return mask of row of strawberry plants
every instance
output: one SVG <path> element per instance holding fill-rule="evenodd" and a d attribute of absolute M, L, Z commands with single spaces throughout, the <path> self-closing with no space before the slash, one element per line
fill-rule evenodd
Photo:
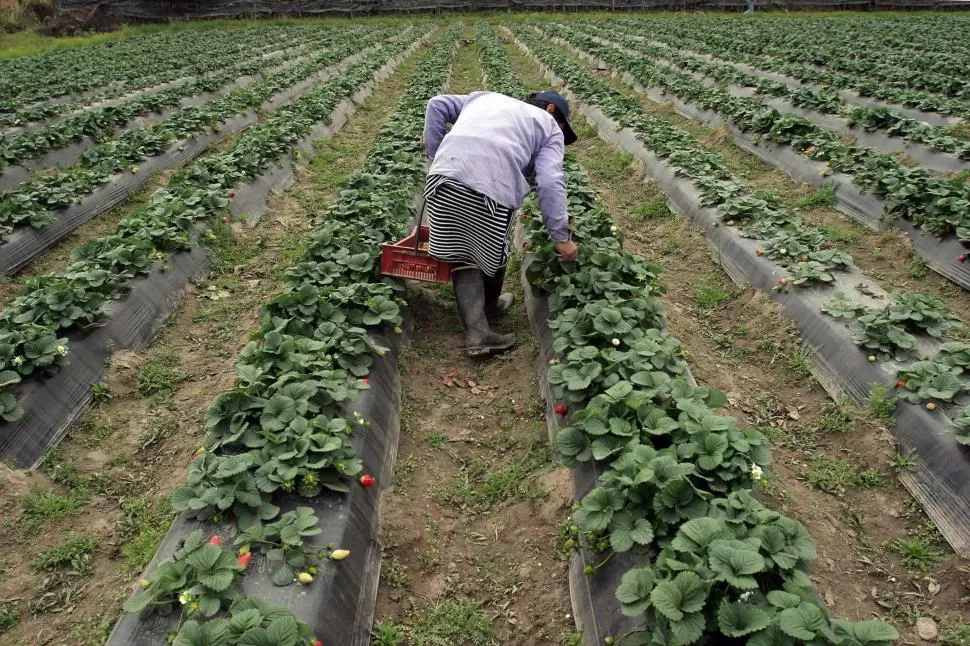
<path fill-rule="evenodd" d="M 137 169 L 134 165 L 149 157 L 165 152 L 179 140 L 208 131 L 233 116 L 258 107 L 278 93 L 303 81 L 312 75 L 365 48 L 375 37 L 380 38 L 388 32 L 361 31 L 347 34 L 332 34 L 335 47 L 324 49 L 305 61 L 272 74 L 263 80 L 214 99 L 201 106 L 188 106 L 176 111 L 165 119 L 146 128 L 136 127 L 128 129 L 112 140 L 86 150 L 74 166 L 57 172 L 35 175 L 12 191 L 0 192 L 0 238 L 6 238 L 16 227 L 29 225 L 37 230 L 57 220 L 56 211 L 77 202 L 120 172 Z"/>
<path fill-rule="evenodd" d="M 10 388 L 25 377 L 55 370 L 66 362 L 69 351 L 68 339 L 57 336 L 68 330 L 80 330 L 98 324 L 111 302 L 124 296 L 127 281 L 161 263 L 168 253 L 192 248 L 196 226 L 226 212 L 235 185 L 257 176 L 282 157 L 319 121 L 327 119 L 339 101 L 355 92 L 390 57 L 404 50 L 416 37 L 414 29 L 408 29 L 402 37 L 374 51 L 336 77 L 293 102 L 269 114 L 265 120 L 246 129 L 229 152 L 209 156 L 173 174 L 167 187 L 156 192 L 146 205 L 138 208 L 120 222 L 115 232 L 92 239 L 79 246 L 73 254 L 75 262 L 64 269 L 28 280 L 21 292 L 0 315 L 0 409 L 0 415 L 9 421 L 23 415 Z"/>
<path fill-rule="evenodd" d="M 16 127 L 49 120 L 54 117 L 87 108 L 102 101 L 116 100 L 134 92 L 153 93 L 159 86 L 176 82 L 190 82 L 199 76 L 215 73 L 242 60 L 253 58 L 253 52 L 271 52 L 288 48 L 295 41 L 301 41 L 325 30 L 319 27 L 291 27 L 285 30 L 278 28 L 258 32 L 218 45 L 209 45 L 204 54 L 192 55 L 191 51 L 183 52 L 183 65 L 169 69 L 156 67 L 140 77 L 111 84 L 99 90 L 88 92 L 72 100 L 53 100 L 31 104 L 11 112 L 0 113 L 0 127 Z M 203 38 L 193 45 L 204 45 L 207 41 Z"/>
<path fill-rule="evenodd" d="M 419 143 L 425 104 L 442 88 L 460 29 L 447 29 L 418 66 L 406 91 L 380 132 L 360 171 L 348 180 L 337 201 L 320 216 L 303 260 L 285 272 L 285 289 L 264 308 L 259 331 L 239 355 L 236 387 L 217 395 L 205 416 L 211 442 L 191 461 L 187 483 L 172 491 L 173 508 L 202 520 L 229 521 L 238 527 L 239 559 L 219 546 L 206 547 L 201 529 L 192 535 L 186 545 L 142 582 L 143 589 L 124 605 L 128 612 L 170 612 L 178 608 L 188 621 L 174 639 L 185 646 L 209 643 L 201 637 L 230 631 L 240 609 L 232 583 L 257 551 L 274 566 L 273 583 L 283 587 L 296 581 L 309 586 L 322 559 L 339 560 L 352 556 L 340 548 L 321 553 L 311 539 L 320 533 L 319 519 L 306 507 L 280 515 L 273 497 L 290 491 L 312 499 L 324 490 L 347 491 L 346 479 L 360 475 L 364 467 L 349 444 L 352 433 L 368 425 L 363 416 L 343 417 L 342 410 L 365 388 L 373 354 L 386 352 L 372 341 L 367 330 L 401 324 L 398 283 L 379 276 L 379 244 L 393 239 L 410 219 L 410 203 L 423 177 L 424 161 Z M 290 616 L 291 634 L 283 645 L 311 643 L 305 624 L 301 634 L 293 633 Z M 226 644 L 260 643 L 236 634 Z M 207 620 L 228 606 L 230 620 Z M 212 574 L 210 562 L 222 566 L 218 581 Z M 201 550 L 209 552 L 209 559 L 191 556 Z M 374 481 L 363 475 L 359 483 L 369 487 Z"/>
<path fill-rule="evenodd" d="M 534 253 L 527 273 L 532 283 L 548 292 L 553 348 L 559 355 L 548 369 L 548 379 L 558 400 L 569 403 L 568 424 L 555 435 L 555 445 L 566 465 L 577 466 L 594 461 L 604 468 L 595 488 L 583 497 L 571 518 L 577 527 L 570 542 L 596 552 L 637 552 L 644 562 L 624 573 L 615 593 L 625 615 L 643 618 L 643 625 L 624 636 L 623 644 L 685 644 L 744 638 L 747 644 L 761 646 L 806 642 L 849 646 L 894 643 L 899 634 L 883 622 L 834 620 L 813 592 L 807 567 L 817 557 L 814 543 L 801 522 L 764 508 L 751 491 L 770 459 L 767 439 L 758 431 L 741 429 L 734 418 L 715 412 L 727 402 L 722 392 L 696 385 L 687 377 L 681 344 L 667 332 L 659 275 L 662 269 L 622 250 L 612 222 L 573 159 L 567 160 L 570 216 L 583 261 L 572 267 L 559 263 L 534 200 L 526 209 L 526 236 Z M 596 577 L 597 567 L 587 566 L 586 574 Z"/>
<path fill-rule="evenodd" d="M 839 51 L 833 48 L 851 44 L 858 47 L 857 55 L 868 58 L 883 58 L 897 64 L 903 69 L 922 69 L 944 74 L 959 74 L 970 71 L 970 50 L 962 42 L 962 35 L 967 27 L 965 18 L 953 14 L 934 16 L 924 14 L 919 16 L 842 16 L 836 17 L 804 16 L 800 20 L 788 21 L 784 24 L 765 21 L 758 25 L 738 24 L 734 32 L 745 35 L 741 42 L 745 50 L 755 53 L 763 51 L 765 47 L 789 47 L 797 42 L 801 50 L 795 53 L 804 61 L 819 65 Z"/>
<path fill-rule="evenodd" d="M 704 75 L 718 82 L 753 88 L 760 94 L 777 97 L 789 101 L 795 106 L 839 116 L 847 120 L 850 126 L 859 125 L 867 131 L 882 131 L 891 136 L 899 136 L 911 141 L 923 144 L 935 150 L 952 153 L 962 159 L 970 160 L 970 141 L 950 135 L 951 129 L 945 126 L 933 126 L 908 117 L 896 110 L 888 108 L 849 105 L 839 92 L 826 88 L 792 87 L 784 83 L 747 73 L 729 64 L 710 62 L 666 45 L 658 45 L 626 35 L 622 31 L 584 23 L 583 29 L 640 55 L 667 62 L 689 71 Z"/>
<path fill-rule="evenodd" d="M 202 76 L 191 81 L 159 92 L 142 94 L 122 103 L 82 111 L 47 126 L 31 131 L 0 135 L 0 168 L 19 164 L 65 146 L 86 136 L 103 142 L 114 136 L 116 129 L 138 117 L 180 105 L 182 99 L 217 90 L 243 76 L 253 75 L 303 56 L 309 51 L 329 47 L 337 38 L 337 29 L 320 31 L 305 38 L 295 40 L 288 49 L 275 56 L 269 57 L 260 56 L 228 65 L 215 74 Z"/>
<path fill-rule="evenodd" d="M 823 18 L 792 22 L 778 21 L 745 22 L 728 26 L 721 21 L 702 21 L 697 30 L 728 36 L 741 42 L 747 51 L 759 56 L 769 56 L 796 63 L 802 63 L 848 73 L 875 80 L 889 86 L 906 89 L 915 88 L 947 96 L 970 99 L 970 83 L 966 80 L 970 65 L 965 57 L 951 56 L 945 65 L 935 55 L 921 56 L 904 48 L 878 45 L 886 31 L 880 28 L 875 34 L 852 28 L 851 22 Z M 811 24 L 826 26 L 827 32 L 823 37 L 811 31 Z M 960 19 L 950 26 L 957 28 L 955 33 L 962 33 Z"/>
<path fill-rule="evenodd" d="M 880 81 L 827 69 L 820 69 L 807 64 L 789 62 L 768 56 L 763 56 L 749 53 L 744 50 L 742 41 L 733 35 L 714 35 L 706 30 L 695 30 L 673 29 L 668 25 L 655 22 L 644 23 L 639 21 L 621 21 L 622 25 L 641 33 L 649 33 L 652 39 L 662 41 L 672 46 L 742 63 L 755 68 L 783 74 L 802 81 L 832 87 L 853 90 L 861 95 L 909 107 L 953 116 L 970 117 L 970 100 L 946 97 L 929 92 L 914 90 L 907 87 L 891 87 Z"/>
<path fill-rule="evenodd" d="M 709 150 L 686 132 L 644 112 L 636 101 L 594 78 L 582 64 L 562 56 L 555 59 L 554 72 L 566 80 L 583 99 L 600 107 L 608 117 L 632 129 L 649 148 L 692 180 L 702 191 L 702 205 L 716 208 L 722 220 L 730 226 L 738 226 L 746 237 L 764 241 L 755 252 L 773 260 L 788 271 L 788 277 L 780 279 L 776 290 L 837 283 L 837 273 L 853 268 L 851 256 L 830 242 L 822 230 L 807 224 L 767 191 L 755 191 L 733 176 L 722 156 Z M 916 292 L 896 294 L 887 306 L 870 311 L 858 306 L 857 302 L 839 293 L 822 309 L 826 314 L 847 320 L 852 339 L 873 361 L 891 359 L 916 360 L 916 364 L 905 369 L 896 385 L 900 394 L 914 403 L 929 400 L 963 403 L 961 395 L 970 388 L 970 381 L 950 379 L 970 366 L 954 365 L 941 377 L 938 370 L 927 373 L 926 363 L 949 365 L 948 353 L 962 351 L 964 344 L 950 341 L 932 354 L 924 352 L 916 336 L 947 342 L 947 335 L 962 325 L 938 298 Z M 517 30 L 517 36 L 528 45 L 535 48 L 534 31 Z M 962 443 L 968 431 L 959 423 L 950 429 Z"/>
<path fill-rule="evenodd" d="M 222 30 L 161 32 L 144 37 L 128 38 L 91 47 L 82 47 L 15 59 L 0 64 L 0 112 L 11 112 L 37 101 L 79 93 L 92 93 L 91 98 L 118 93 L 160 82 L 159 78 L 166 74 L 171 79 L 189 76 L 211 69 L 209 59 L 221 51 L 233 51 L 237 56 L 245 56 L 256 47 L 276 47 L 287 38 L 287 29 L 280 27 L 236 31 Z"/>
<path fill-rule="evenodd" d="M 752 644 L 777 644 L 799 639 L 838 644 L 891 644 L 899 635 L 883 622 L 835 622 L 812 593 L 806 563 L 815 558 L 814 542 L 799 522 L 763 508 L 754 498 L 750 488 L 770 459 L 766 438 L 760 432 L 739 429 L 734 418 L 715 414 L 727 397 L 715 390 L 696 386 L 688 377 L 681 346 L 667 331 L 659 267 L 623 250 L 616 229 L 574 157 L 566 157 L 566 181 L 571 224 L 583 262 L 561 265 L 543 225 L 537 202 L 532 198 L 523 212 L 526 237 L 532 253 L 527 275 L 533 285 L 548 293 L 553 349 L 561 356 L 546 371 L 555 396 L 574 411 L 556 406 L 557 415 L 568 414 L 569 425 L 556 433 L 555 445 L 566 465 L 578 466 L 594 461 L 606 467 L 597 486 L 581 500 L 572 518 L 579 527 L 571 541 L 595 551 L 639 552 L 649 561 L 625 573 L 615 594 L 626 615 L 644 617 L 645 626 L 622 643 L 691 644 L 699 640 L 747 637 Z M 507 60 L 497 60 L 498 43 L 479 31 L 485 80 L 497 88 L 521 93 L 522 87 L 510 74 Z"/>
<path fill-rule="evenodd" d="M 836 296 L 821 308 L 826 315 L 846 319 L 851 339 L 867 354 L 870 362 L 889 359 L 906 362 L 895 381 L 897 395 L 912 403 L 925 403 L 926 410 L 935 411 L 939 403 L 964 404 L 970 399 L 970 378 L 963 374 L 969 367 L 970 343 L 948 340 L 945 335 L 962 325 L 938 298 L 918 293 L 897 293 L 890 303 L 878 309 L 860 308 L 858 299 L 836 291 Z M 563 77 L 585 98 L 599 105 L 610 118 L 634 129 L 637 137 L 690 179 L 701 191 L 700 205 L 716 208 L 722 221 L 731 226 L 738 220 L 745 237 L 768 238 L 763 249 L 755 249 L 756 256 L 764 254 L 777 260 L 777 253 L 803 254 L 825 238 L 810 236 L 787 236 L 785 231 L 770 237 L 764 235 L 773 229 L 772 219 L 780 215 L 767 195 L 760 192 L 756 196 L 729 180 L 718 179 L 718 172 L 725 172 L 724 159 L 713 154 L 683 132 L 644 114 L 636 103 L 592 77 L 582 65 L 561 56 L 554 66 L 555 72 Z M 958 443 L 970 444 L 970 407 L 953 420 L 949 411 L 941 418 L 919 422 L 928 430 L 949 430 Z M 787 291 L 790 284 L 805 286 L 801 276 L 788 265 L 789 277 L 777 280 L 776 291 Z M 746 216 L 742 207 L 725 211 L 726 200 L 738 199 L 752 209 Z M 951 459 L 946 468 L 938 464 L 934 468 L 961 470 Z M 531 32 L 522 32 L 519 37 L 525 40 L 533 36 Z M 840 285 L 848 292 L 854 291 L 847 281 Z M 912 418 L 912 411 L 900 411 L 900 415 Z M 926 347 L 936 347 L 932 355 L 925 352 Z M 924 342 L 918 342 L 916 335 L 924 335 Z M 834 278 L 831 273 L 825 272 L 826 280 Z"/>
<path fill-rule="evenodd" d="M 619 70 L 629 72 L 639 82 L 646 86 L 658 87 L 702 109 L 711 110 L 729 120 L 740 129 L 772 142 L 787 145 L 813 159 L 826 162 L 832 170 L 844 173 L 863 189 L 874 193 L 886 201 L 888 214 L 908 220 L 923 230 L 940 236 L 954 234 L 962 241 L 970 242 L 970 186 L 958 178 L 942 180 L 923 167 L 909 168 L 892 156 L 867 147 L 848 144 L 837 134 L 820 127 L 805 118 L 781 112 L 748 97 L 735 97 L 723 89 L 708 86 L 690 76 L 655 64 L 621 49 L 552 25 L 543 25 L 543 31 L 551 34 L 562 33 L 570 43 L 580 43 L 582 51 L 604 60 Z"/>

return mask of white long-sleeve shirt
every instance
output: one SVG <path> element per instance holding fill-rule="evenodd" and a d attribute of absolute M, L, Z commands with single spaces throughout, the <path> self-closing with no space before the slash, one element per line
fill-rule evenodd
<path fill-rule="evenodd" d="M 553 242 L 563 242 L 569 240 L 566 194 L 563 164 L 565 143 L 562 131 L 550 113 L 517 99 L 493 92 L 476 92 L 466 95 L 442 95 L 432 98 L 427 105 L 424 135 L 426 153 L 433 160 L 429 173 L 451 177 L 510 208 L 519 208 L 531 191 L 528 177 L 534 172 L 540 207 L 545 225 Z M 448 123 L 453 124 L 450 132 L 445 133 Z"/>

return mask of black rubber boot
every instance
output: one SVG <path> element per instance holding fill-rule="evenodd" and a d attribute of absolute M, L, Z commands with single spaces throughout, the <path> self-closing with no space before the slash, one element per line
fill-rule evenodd
<path fill-rule="evenodd" d="M 487 319 L 490 321 L 496 320 L 506 313 L 513 303 L 514 297 L 511 292 L 502 293 L 502 289 L 507 268 L 503 266 L 499 269 L 497 274 L 491 277 L 483 275 L 484 279 L 485 314 Z"/>
<path fill-rule="evenodd" d="M 491 332 L 485 314 L 485 282 L 483 273 L 477 268 L 468 268 L 453 271 L 452 278 L 458 311 L 466 332 L 465 354 L 470 357 L 484 356 L 509 349 L 514 345 L 515 334 L 501 335 Z"/>

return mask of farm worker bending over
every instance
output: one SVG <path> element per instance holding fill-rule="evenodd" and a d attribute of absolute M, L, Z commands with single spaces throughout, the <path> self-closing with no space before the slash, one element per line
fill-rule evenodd
<path fill-rule="evenodd" d="M 508 240 L 515 210 L 521 206 L 531 190 L 528 178 L 533 172 L 544 223 L 562 261 L 576 260 L 578 249 L 570 239 L 563 165 L 565 147 L 577 138 L 568 122 L 569 107 L 565 98 L 552 90 L 531 95 L 523 101 L 497 93 L 477 91 L 467 95 L 440 95 L 429 100 L 424 133 L 425 152 L 432 160 L 424 196 L 430 229 L 429 252 L 431 257 L 454 264 L 452 278 L 459 314 L 466 331 L 465 354 L 479 357 L 511 348 L 514 343 L 515 334 L 501 335 L 491 332 L 488 321 L 508 309 L 512 302 L 512 293 L 501 294 L 509 253 Z"/>

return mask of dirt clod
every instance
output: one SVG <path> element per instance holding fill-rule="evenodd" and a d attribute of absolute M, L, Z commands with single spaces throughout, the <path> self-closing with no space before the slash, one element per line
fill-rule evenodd
<path fill-rule="evenodd" d="M 917 633 L 921 639 L 929 641 L 935 641 L 939 633 L 939 631 L 936 623 L 931 617 L 919 617 L 915 624 Z"/>

